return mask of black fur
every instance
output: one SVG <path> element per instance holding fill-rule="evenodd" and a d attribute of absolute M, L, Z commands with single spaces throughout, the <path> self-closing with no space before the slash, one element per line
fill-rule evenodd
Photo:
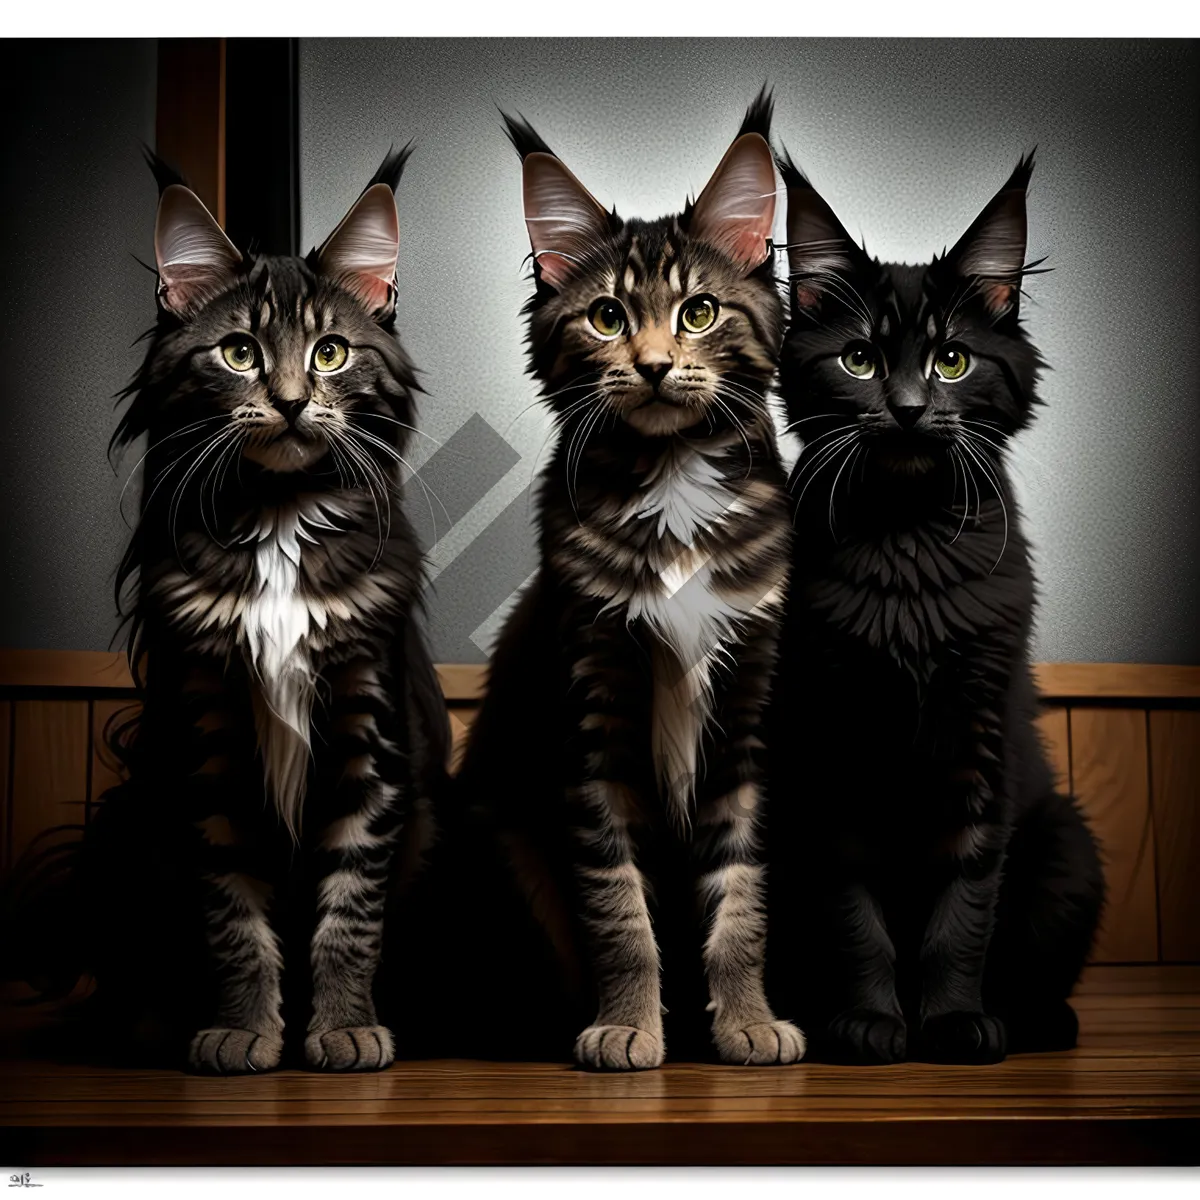
<path fill-rule="evenodd" d="M 1014 1050 L 1073 1046 L 1077 1024 L 1066 1000 L 1089 952 L 1104 892 L 1096 845 L 1073 799 L 1057 794 L 1035 724 L 1038 708 L 1027 656 L 1036 593 L 1029 553 L 1005 467 L 1004 448 L 1032 416 L 1041 361 L 1019 320 L 1020 285 L 1036 264 L 1025 264 L 1025 192 L 1033 162 L 1026 157 L 955 248 L 922 268 L 879 263 L 858 247 L 785 153 L 778 162 L 788 185 L 791 319 L 781 362 L 781 392 L 805 446 L 790 479 L 796 531 L 790 598 L 770 723 L 769 879 L 771 883 L 769 973 L 780 1010 L 803 1020 L 824 1056 L 855 1062 L 889 1062 L 912 1056 L 949 1061 L 995 1061 Z"/>

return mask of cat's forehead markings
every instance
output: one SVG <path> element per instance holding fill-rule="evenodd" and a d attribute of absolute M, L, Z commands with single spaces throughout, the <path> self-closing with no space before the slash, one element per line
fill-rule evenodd
<path fill-rule="evenodd" d="M 668 284 L 674 293 L 682 293 L 682 278 L 680 266 L 678 261 L 673 259 L 670 262 L 667 277 Z"/>
<path fill-rule="evenodd" d="M 626 292 L 632 292 L 636 285 L 636 276 L 632 264 L 627 263 L 624 274 L 623 284 Z"/>

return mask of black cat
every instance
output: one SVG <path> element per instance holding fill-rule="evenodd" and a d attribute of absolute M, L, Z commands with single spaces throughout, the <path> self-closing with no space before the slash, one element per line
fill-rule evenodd
<path fill-rule="evenodd" d="M 1074 801 L 1057 793 L 1036 729 L 1037 701 L 1027 658 L 1036 584 L 1004 463 L 1007 441 L 1031 420 L 1041 359 L 1018 320 L 1026 241 L 1025 195 L 1033 157 L 1024 160 L 954 248 L 926 266 L 883 265 L 858 246 L 786 155 L 779 161 L 787 184 L 791 319 L 782 355 L 781 386 L 790 420 L 807 443 L 790 479 L 796 531 L 789 605 L 770 726 L 769 868 L 771 925 L 768 964 L 776 1004 L 813 1034 L 816 1053 L 845 1062 L 893 1062 L 909 1056 L 953 1062 L 997 1062 L 1010 1050 L 1073 1047 L 1079 1027 L 1067 1000 L 1092 944 L 1105 889 L 1096 845 Z"/>

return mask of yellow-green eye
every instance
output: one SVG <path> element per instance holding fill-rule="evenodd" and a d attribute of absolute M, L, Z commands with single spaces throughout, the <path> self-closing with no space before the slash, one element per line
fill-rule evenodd
<path fill-rule="evenodd" d="M 621 304 L 613 298 L 605 297 L 595 301 L 588 310 L 588 319 L 597 333 L 606 338 L 615 338 L 625 330 L 627 323 L 626 314 Z"/>
<path fill-rule="evenodd" d="M 960 379 L 967 373 L 970 363 L 969 357 L 965 351 L 954 347 L 943 347 L 937 353 L 934 364 L 935 370 L 940 378 L 947 381 L 952 381 Z"/>
<path fill-rule="evenodd" d="M 692 333 L 701 333 L 712 327 L 716 320 L 719 305 L 712 297 L 700 296 L 688 300 L 680 311 L 680 321 L 683 328 Z"/>
<path fill-rule="evenodd" d="M 222 355 L 225 362 L 232 370 L 239 372 L 245 372 L 254 367 L 256 360 L 255 348 L 252 341 L 243 338 L 229 341 L 222 346 Z"/>
<path fill-rule="evenodd" d="M 344 365 L 348 357 L 348 348 L 345 343 L 338 339 L 326 339 L 316 346 L 313 356 L 313 367 L 318 372 L 332 372 Z"/>
<path fill-rule="evenodd" d="M 865 343 L 858 343 L 847 348 L 840 357 L 839 361 L 843 369 L 854 378 L 865 380 L 873 378 L 876 372 L 876 355 L 872 347 Z"/>

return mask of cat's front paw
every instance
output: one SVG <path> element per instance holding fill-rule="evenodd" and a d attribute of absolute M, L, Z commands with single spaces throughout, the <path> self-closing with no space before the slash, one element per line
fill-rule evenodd
<path fill-rule="evenodd" d="M 892 1014 L 856 1007 L 841 1013 L 830 1022 L 827 1033 L 828 1055 L 835 1062 L 859 1065 L 882 1065 L 904 1061 L 907 1049 L 907 1031 L 904 1022 Z"/>
<path fill-rule="evenodd" d="M 1007 1036 L 1005 1024 L 997 1018 L 980 1012 L 957 1011 L 938 1015 L 927 1019 L 921 1027 L 920 1046 L 922 1057 L 931 1062 L 965 1064 L 986 1064 L 1000 1062 L 1007 1056 Z"/>
<path fill-rule="evenodd" d="M 804 1056 L 806 1045 L 803 1033 L 791 1022 L 780 1020 L 770 1020 L 751 1024 L 741 1028 L 714 1029 L 714 1041 L 723 1062 L 740 1065 L 770 1065 L 795 1063 Z"/>
<path fill-rule="evenodd" d="M 391 1065 L 395 1056 L 393 1039 L 389 1030 L 380 1024 L 333 1029 L 310 1033 L 305 1040 L 305 1055 L 309 1065 L 319 1070 L 338 1071 L 371 1071 L 383 1069 Z"/>
<path fill-rule="evenodd" d="M 274 1034 L 260 1034 L 246 1029 L 215 1027 L 199 1031 L 192 1039 L 188 1055 L 188 1065 L 191 1070 L 202 1073 L 223 1074 L 257 1073 L 272 1070 L 280 1065 L 283 1047 L 282 1038 Z"/>
<path fill-rule="evenodd" d="M 619 1025 L 594 1025 L 586 1028 L 577 1038 L 574 1049 L 574 1058 L 579 1065 L 596 1070 L 640 1070 L 657 1068 L 663 1064 L 665 1053 L 662 1036 L 636 1027 Z"/>

